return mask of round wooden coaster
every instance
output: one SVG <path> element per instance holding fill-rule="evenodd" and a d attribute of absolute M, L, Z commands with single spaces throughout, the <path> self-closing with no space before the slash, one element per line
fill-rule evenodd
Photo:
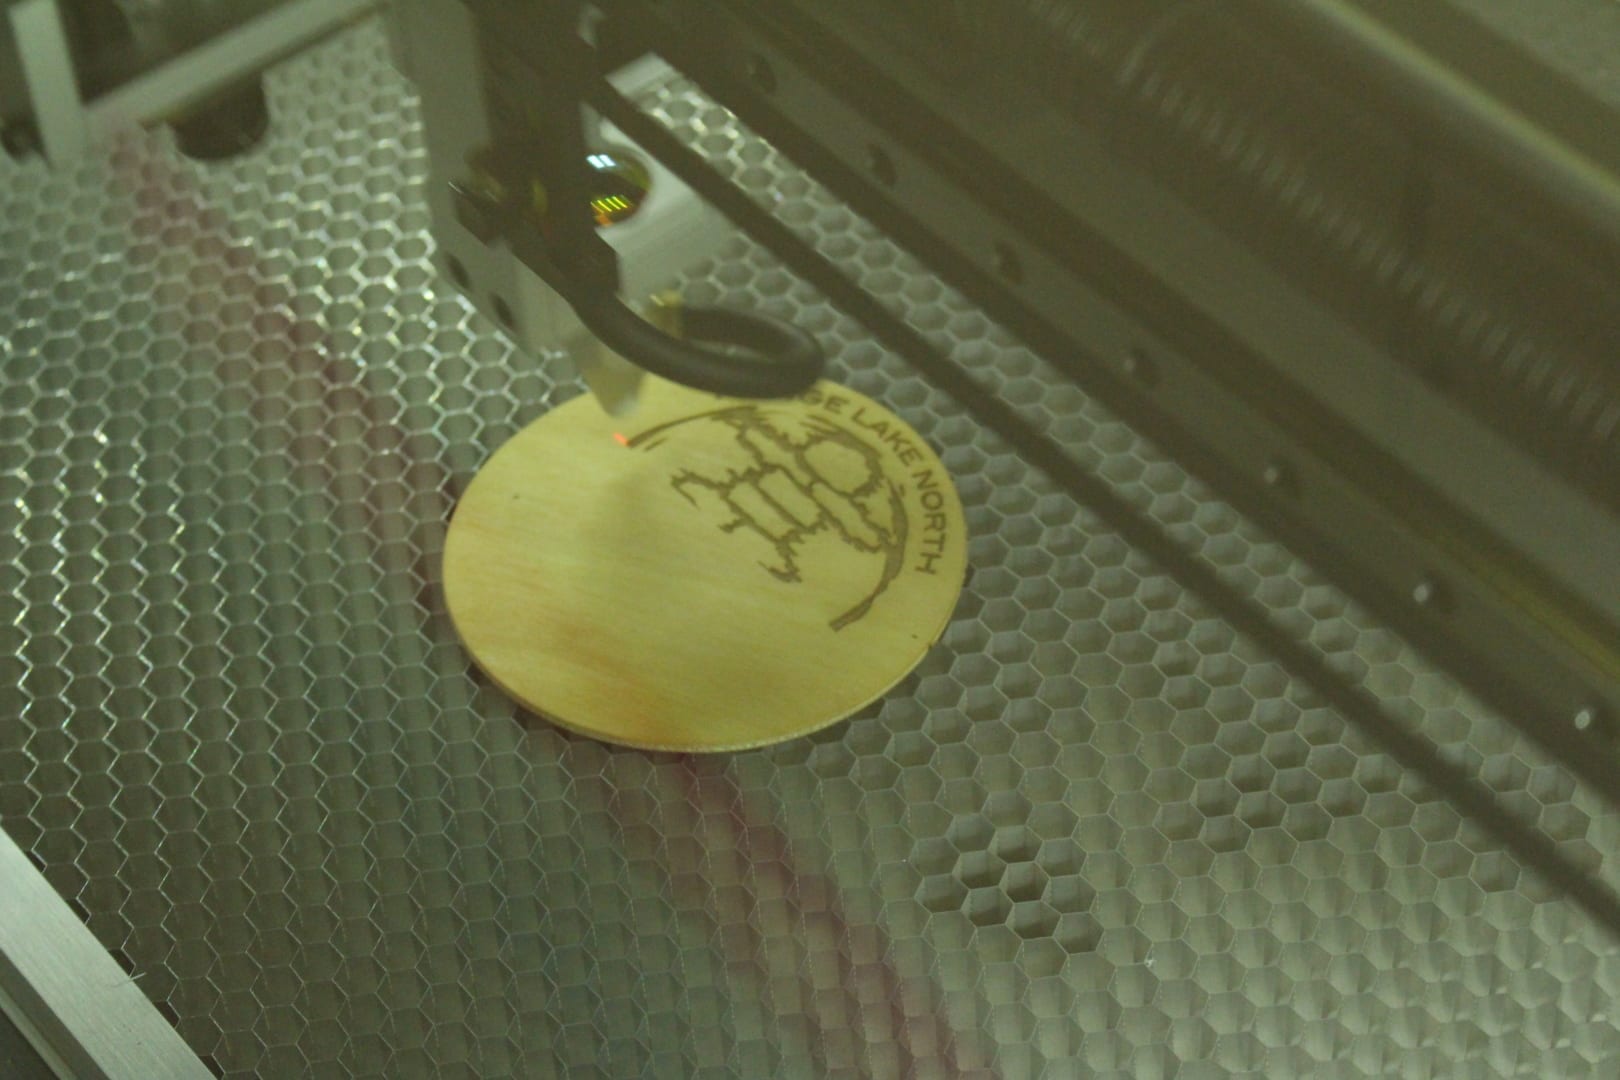
<path fill-rule="evenodd" d="M 454 511 L 446 544 L 443 582 L 455 629 L 480 667 L 522 705 L 566 727 L 608 742 L 659 750 L 716 751 L 750 748 L 803 735 L 847 716 L 880 696 L 906 675 L 944 631 L 964 583 L 967 534 L 958 494 L 937 456 L 898 417 L 861 395 L 826 383 L 791 401 L 749 402 L 720 398 L 649 378 L 634 416 L 613 419 L 587 395 L 549 412 L 508 441 L 479 472 Z"/>

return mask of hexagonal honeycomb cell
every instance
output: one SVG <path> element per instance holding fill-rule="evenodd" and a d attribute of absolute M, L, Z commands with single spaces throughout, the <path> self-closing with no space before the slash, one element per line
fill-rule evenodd
<path fill-rule="evenodd" d="M 530 419 L 583 390 L 555 359 L 520 355 L 438 273 L 424 198 L 425 155 L 411 89 L 389 67 L 380 27 L 367 23 L 291 60 L 268 78 L 276 125 L 262 148 L 219 165 L 184 161 L 161 134 L 132 135 L 82 167 L 0 166 L 0 821 L 198 1052 L 223 1076 L 878 1077 L 1597 1075 L 1619 1055 L 1620 950 L 1613 941 L 1147 559 L 745 236 L 679 283 L 692 302 L 742 304 L 797 321 L 828 345 L 834 377 L 890 405 L 938 449 L 960 488 L 971 526 L 971 580 L 945 637 L 900 689 L 847 723 L 794 744 L 721 758 L 674 757 L 601 747 L 522 714 L 472 670 L 453 636 L 438 583 L 447 514 L 481 462 Z M 689 85 L 651 95 L 648 110 L 1174 538 L 1494 790 L 1593 872 L 1612 879 L 1620 818 L 1353 603 Z"/>

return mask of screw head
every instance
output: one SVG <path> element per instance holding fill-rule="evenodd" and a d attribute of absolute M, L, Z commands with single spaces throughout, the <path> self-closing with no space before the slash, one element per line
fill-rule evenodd
<path fill-rule="evenodd" d="M 1134 347 L 1126 350 L 1121 362 L 1125 374 L 1143 384 L 1151 386 L 1156 380 L 1157 374 L 1155 363 L 1145 350 L 1139 347 Z"/>
<path fill-rule="evenodd" d="M 1271 490 L 1283 493 L 1293 493 L 1295 486 L 1293 473 L 1287 464 L 1280 460 L 1273 459 L 1265 464 L 1262 470 L 1261 477 L 1263 484 Z"/>

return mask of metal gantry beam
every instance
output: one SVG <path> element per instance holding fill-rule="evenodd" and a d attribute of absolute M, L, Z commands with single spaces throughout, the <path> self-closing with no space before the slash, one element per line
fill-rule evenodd
<path fill-rule="evenodd" d="M 67 1080 L 124 1080 L 209 1080 L 209 1070 L 4 830 L 0 828 L 0 1007 L 51 1067 Z"/>

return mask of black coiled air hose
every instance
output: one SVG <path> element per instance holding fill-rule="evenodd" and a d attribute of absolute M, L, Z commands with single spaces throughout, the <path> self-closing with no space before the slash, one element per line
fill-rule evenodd
<path fill-rule="evenodd" d="M 739 398 L 782 398 L 794 396 L 813 386 L 825 367 L 825 356 L 813 336 L 791 323 L 759 314 L 720 308 L 684 308 L 680 314 L 685 337 L 674 337 L 640 317 L 613 294 L 597 296 L 568 298 L 584 325 L 610 349 L 653 374 L 696 389 Z M 714 347 L 731 347 L 753 355 L 738 355 Z"/>

